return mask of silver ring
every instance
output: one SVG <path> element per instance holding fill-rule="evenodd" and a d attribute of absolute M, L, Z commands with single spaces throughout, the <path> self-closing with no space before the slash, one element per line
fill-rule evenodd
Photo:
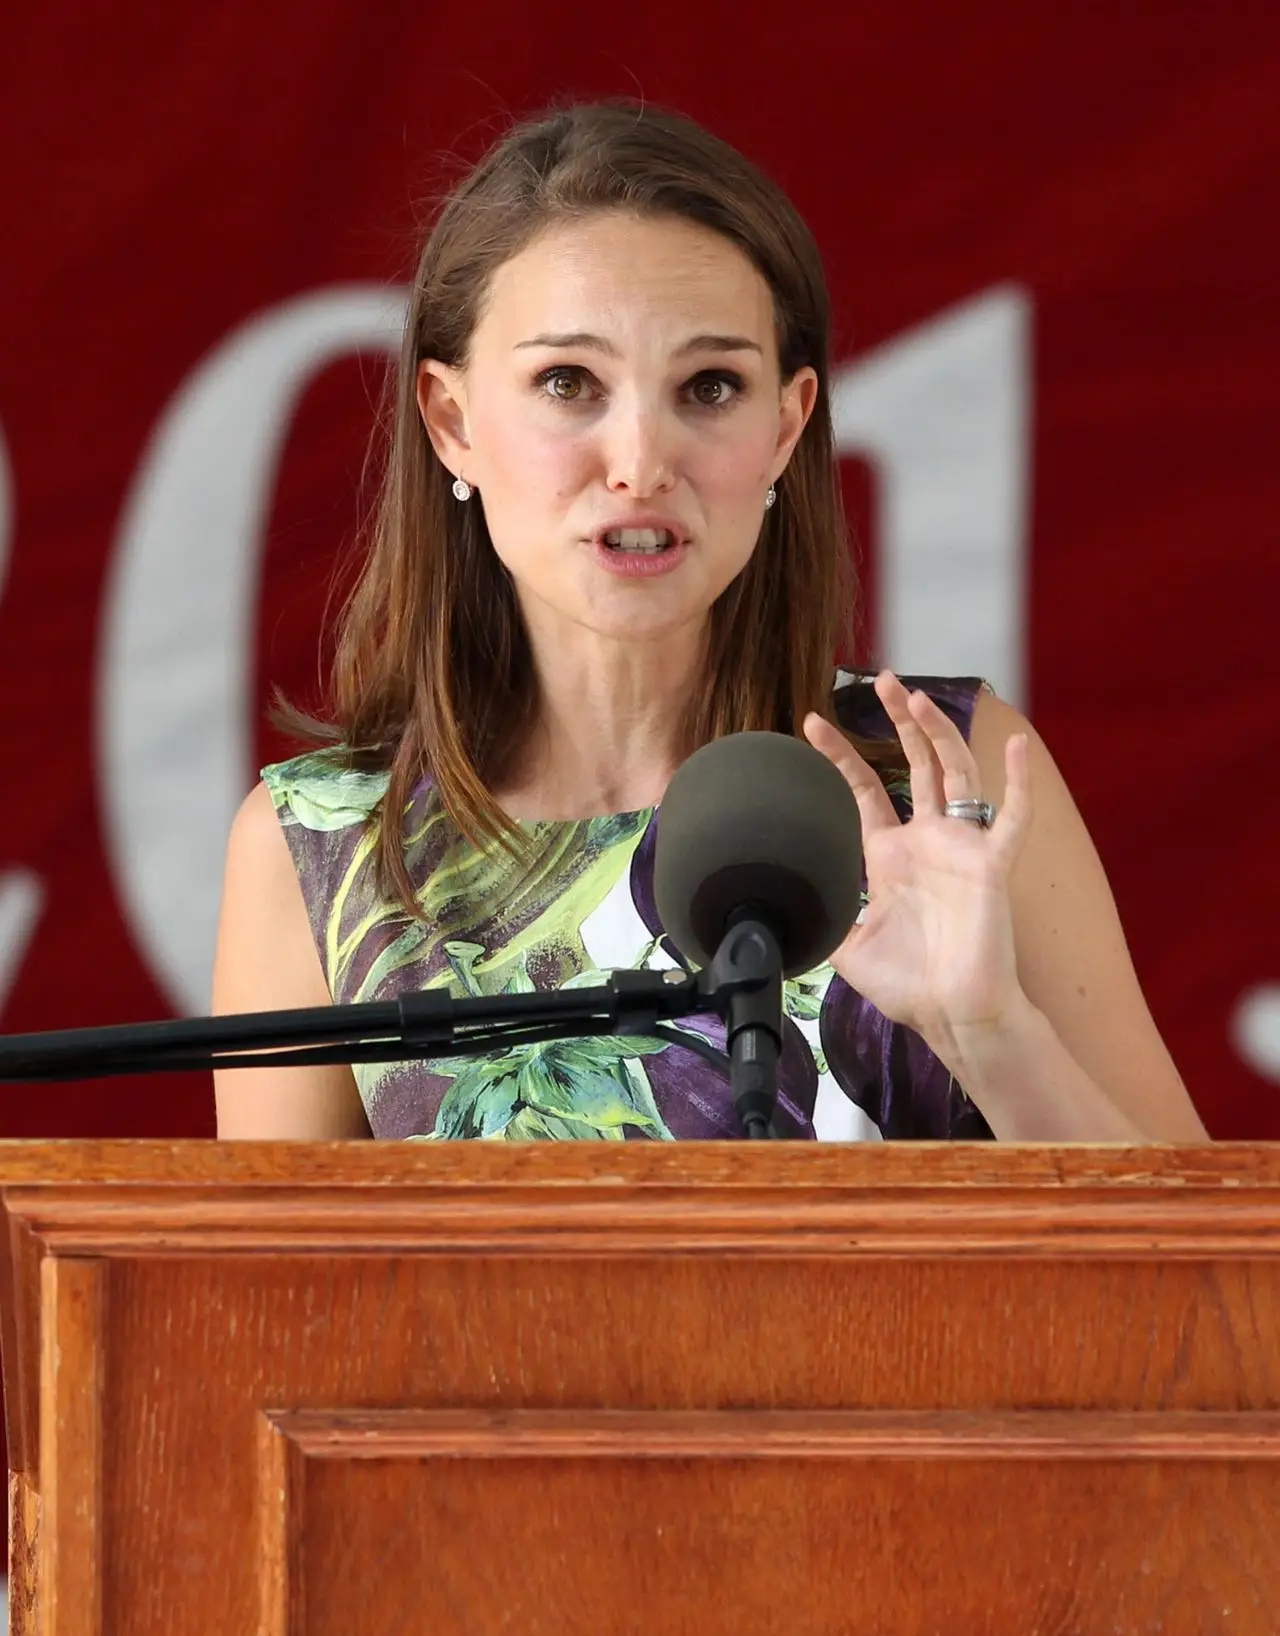
<path fill-rule="evenodd" d="M 992 804 L 979 797 L 947 801 L 943 810 L 945 816 L 972 822 L 984 829 L 990 828 L 995 816 L 995 809 Z"/>

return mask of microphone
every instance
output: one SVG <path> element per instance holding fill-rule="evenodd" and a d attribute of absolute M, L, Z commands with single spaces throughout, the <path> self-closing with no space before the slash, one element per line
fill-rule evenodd
<path fill-rule="evenodd" d="M 799 975 L 824 961 L 849 933 L 859 908 L 862 855 L 861 817 L 849 785 L 832 763 L 804 739 L 771 732 L 741 732 L 710 742 L 678 768 L 660 805 L 655 851 L 654 894 L 660 920 L 681 952 L 721 981 L 739 985 L 728 1006 L 727 1031 L 734 1099 L 750 1136 L 767 1136 L 776 1098 L 776 1064 L 782 1041 L 782 978 Z"/>

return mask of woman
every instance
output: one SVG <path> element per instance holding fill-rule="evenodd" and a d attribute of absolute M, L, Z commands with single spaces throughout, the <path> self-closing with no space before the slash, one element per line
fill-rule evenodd
<path fill-rule="evenodd" d="M 975 679 L 903 681 L 835 671 L 853 616 L 830 416 L 827 295 L 813 239 L 781 191 L 728 147 L 683 118 L 623 104 L 558 110 L 512 130 L 448 198 L 422 253 L 408 313 L 389 458 L 371 552 L 341 630 L 333 699 L 336 745 L 266 768 L 230 836 L 213 1000 L 220 1013 L 382 998 L 425 985 L 483 994 L 597 981 L 603 969 L 678 961 L 652 906 L 652 857 L 658 805 L 676 766 L 703 742 L 738 729 L 802 732 L 847 778 L 861 811 L 867 871 L 863 919 L 825 966 L 788 985 L 777 1128 L 827 1139 L 993 1136 L 1013 1140 L 1198 1140 L 1205 1134 L 1140 994 L 1100 863 L 1057 770 L 1029 723 Z M 268 1069 L 217 1076 L 218 1131 L 225 1137 L 740 1137 L 729 1094 L 721 1024 L 708 1016 L 652 1039 L 598 1038 L 427 1063 Z"/>

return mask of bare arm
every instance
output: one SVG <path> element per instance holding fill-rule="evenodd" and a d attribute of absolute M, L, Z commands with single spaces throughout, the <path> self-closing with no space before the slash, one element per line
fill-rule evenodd
<path fill-rule="evenodd" d="M 265 785 L 259 783 L 242 804 L 229 838 L 214 970 L 212 1009 L 217 1014 L 328 1005 L 332 1003 L 288 846 Z M 326 1140 L 370 1137 L 371 1133 L 351 1070 L 344 1065 L 219 1071 L 214 1074 L 218 1137 L 225 1138 Z"/>
<path fill-rule="evenodd" d="M 998 698 L 983 695 L 976 708 L 970 743 L 986 795 L 998 806 L 1004 795 L 1006 741 L 1017 732 L 1027 734 L 1034 818 L 1010 882 L 1019 980 L 1029 1005 L 1005 1025 L 955 1042 L 957 1076 L 978 1102 L 991 1106 L 1005 1139 L 1141 1139 L 1176 1142 L 1205 1140 L 1205 1131 L 1141 993 L 1108 881 L 1082 818 L 1043 741 L 1020 713 Z M 1033 1105 L 1026 1097 L 1029 1082 L 1039 1092 Z"/>

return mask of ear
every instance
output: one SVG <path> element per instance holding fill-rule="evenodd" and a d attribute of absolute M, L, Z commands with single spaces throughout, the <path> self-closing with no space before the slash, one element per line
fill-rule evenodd
<path fill-rule="evenodd" d="M 418 366 L 416 393 L 420 416 L 435 451 L 444 465 L 456 476 L 465 476 L 464 469 L 471 451 L 467 434 L 465 381 L 460 370 L 434 359 L 423 359 Z"/>
<path fill-rule="evenodd" d="M 780 403 L 779 432 L 775 455 L 775 481 L 784 469 L 815 406 L 818 393 L 818 375 L 812 367 L 806 366 L 799 369 L 782 387 Z"/>

